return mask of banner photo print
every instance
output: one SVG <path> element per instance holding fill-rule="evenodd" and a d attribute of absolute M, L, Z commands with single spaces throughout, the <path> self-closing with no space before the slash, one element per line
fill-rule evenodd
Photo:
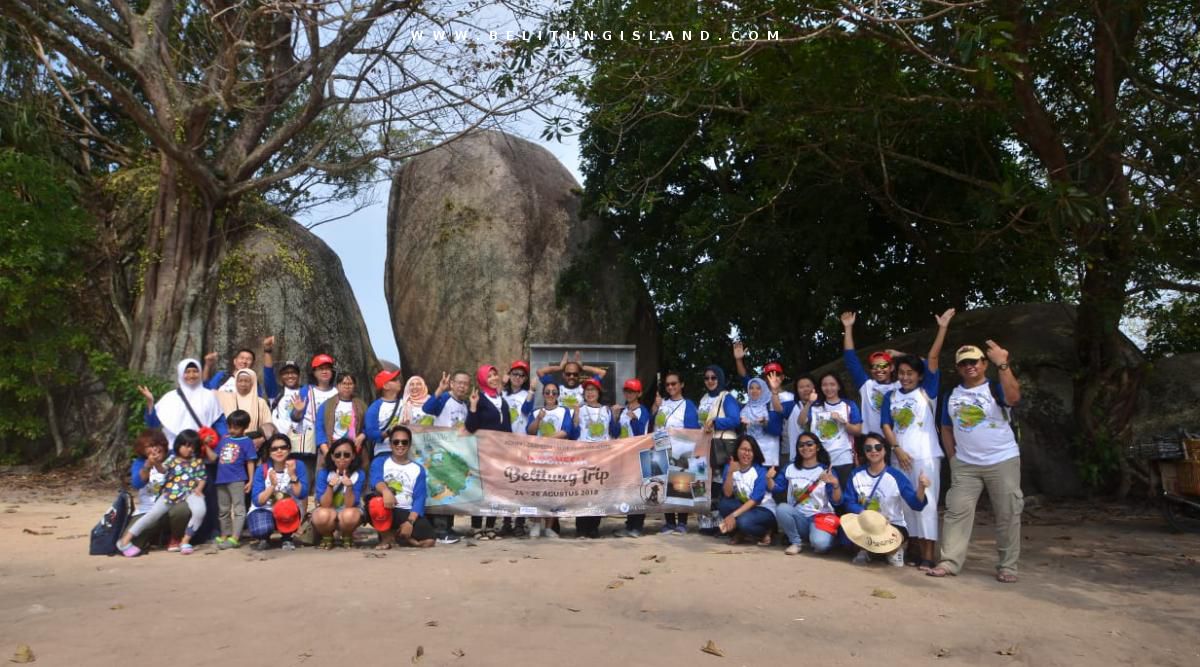
<path fill-rule="evenodd" d="M 456 429 L 414 427 L 413 459 L 426 468 L 428 490 L 427 513 L 484 516 L 571 517 L 671 512 L 707 512 L 710 507 L 709 439 L 700 430 L 677 429 L 646 435 L 592 443 L 490 431 L 468 434 Z"/>

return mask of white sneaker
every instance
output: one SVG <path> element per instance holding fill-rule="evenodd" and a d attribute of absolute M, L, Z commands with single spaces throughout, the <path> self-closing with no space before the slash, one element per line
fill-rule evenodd
<path fill-rule="evenodd" d="M 866 550 L 860 549 L 853 559 L 851 564 L 857 565 L 861 565 L 866 566 L 869 562 L 869 554 Z"/>
<path fill-rule="evenodd" d="M 905 566 L 904 557 L 904 550 L 901 548 L 888 555 L 887 559 L 889 564 L 894 567 L 902 568 Z"/>
<path fill-rule="evenodd" d="M 537 538 L 541 537 L 542 526 L 540 522 L 535 521 L 531 522 L 528 528 L 528 534 L 530 538 Z"/>
<path fill-rule="evenodd" d="M 802 546 L 799 544 L 791 544 L 785 551 L 785 555 L 796 555 L 802 553 Z"/>

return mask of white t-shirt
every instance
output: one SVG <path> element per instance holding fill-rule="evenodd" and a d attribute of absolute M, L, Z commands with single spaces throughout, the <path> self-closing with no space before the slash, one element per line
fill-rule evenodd
<path fill-rule="evenodd" d="M 850 405 L 847 401 L 843 400 L 838 403 L 830 405 L 822 401 L 814 403 L 810 409 L 809 426 L 811 431 L 816 434 L 831 457 L 831 465 L 837 466 L 841 465 L 852 464 L 854 460 L 852 439 L 845 427 L 850 421 L 851 415 Z M 830 416 L 835 413 L 841 414 L 844 419 L 841 423 Z"/>
<path fill-rule="evenodd" d="M 302 431 L 306 432 L 314 429 L 314 425 L 316 420 L 316 411 L 326 402 L 337 395 L 337 389 L 335 385 L 326 390 L 321 390 L 315 385 L 308 385 L 305 394 L 308 400 L 305 411 Z"/>
<path fill-rule="evenodd" d="M 826 469 L 819 465 L 809 468 L 797 467 L 795 463 L 790 465 L 783 471 L 788 483 L 788 504 L 795 506 L 803 515 L 810 516 L 822 513 L 834 513 L 835 509 L 827 497 L 827 485 L 819 479 Z M 809 493 L 804 493 L 815 480 L 816 484 Z"/>
<path fill-rule="evenodd" d="M 551 437 L 558 431 L 570 431 L 563 426 L 569 418 L 570 414 L 563 406 L 558 406 L 553 409 L 548 410 L 544 409 L 544 415 L 541 421 L 537 435 L 544 437 Z"/>
<path fill-rule="evenodd" d="M 734 467 L 732 472 L 734 488 L 734 497 L 740 502 L 744 502 L 749 499 L 759 475 L 758 468 L 752 466 L 743 472 Z M 776 505 L 769 488 L 758 505 L 773 511 Z"/>
<path fill-rule="evenodd" d="M 660 406 L 657 414 L 654 418 L 654 428 L 684 428 L 684 423 L 686 411 L 686 399 L 667 399 L 662 402 Z"/>
<path fill-rule="evenodd" d="M 805 409 L 804 405 L 797 401 L 785 417 L 785 437 L 784 439 L 787 444 L 788 461 L 796 461 L 796 443 L 800 434 L 807 430 L 800 423 L 800 417 Z"/>
<path fill-rule="evenodd" d="M 860 406 L 863 422 L 863 433 L 881 433 L 881 412 L 884 396 L 889 391 L 898 390 L 900 386 L 898 381 L 883 384 L 869 378 L 860 389 Z"/>
<path fill-rule="evenodd" d="M 397 400 L 382 400 L 378 409 L 377 418 L 379 430 L 381 437 L 380 441 L 374 444 L 373 452 L 373 456 L 377 456 L 385 453 L 390 453 L 391 447 L 386 435 L 388 430 L 393 424 L 399 422 L 401 406 Z"/>
<path fill-rule="evenodd" d="M 1003 407 L 996 402 L 987 383 L 972 388 L 966 388 L 960 385 L 954 388 L 948 398 L 943 422 L 952 425 L 956 444 L 956 457 L 960 462 L 975 465 L 993 465 L 1020 455 L 1019 448 Z"/>
<path fill-rule="evenodd" d="M 646 409 L 645 407 L 639 404 L 639 406 L 633 410 L 626 409 L 621 411 L 618 421 L 619 425 L 619 437 L 622 438 L 632 437 L 633 433 L 631 423 L 639 419 Z"/>
<path fill-rule="evenodd" d="M 529 398 L 529 390 L 523 389 L 513 393 L 504 393 L 503 397 L 509 411 L 510 419 L 513 433 L 525 434 L 529 421 L 528 415 L 522 414 L 522 407 Z"/>
<path fill-rule="evenodd" d="M 434 416 L 426 414 L 423 409 L 423 405 L 410 405 L 408 409 L 408 425 L 432 426 L 435 420 Z M 403 405 L 400 411 L 404 411 Z"/>
<path fill-rule="evenodd" d="M 396 507 L 403 509 L 412 509 L 414 489 L 423 468 L 417 463 L 410 461 L 404 464 L 399 464 L 390 457 L 383 464 L 382 480 L 391 490 L 396 498 Z"/>
<path fill-rule="evenodd" d="M 336 440 L 347 436 L 350 430 L 351 423 L 354 419 L 353 410 L 353 402 L 339 400 L 335 407 L 331 443 Z M 361 433 L 363 428 L 361 424 L 356 426 L 356 431 Z"/>
<path fill-rule="evenodd" d="M 145 514 L 150 510 L 159 494 L 166 478 L 166 472 L 160 472 L 145 462 L 144 467 L 150 469 L 149 478 L 147 484 L 141 488 L 137 490 L 137 498 L 134 513 L 136 515 Z"/>
<path fill-rule="evenodd" d="M 464 402 L 459 401 L 451 395 L 447 400 L 442 409 L 441 413 L 437 415 L 434 421 L 434 426 L 459 428 L 464 425 L 469 411 L 468 405 Z"/>
<path fill-rule="evenodd" d="M 276 471 L 276 482 L 273 488 L 273 492 L 264 505 L 257 505 L 257 494 L 251 494 L 251 503 L 250 512 L 267 509 L 271 508 L 276 500 L 291 497 L 291 488 L 290 486 L 292 479 L 286 468 L 282 472 Z M 259 466 L 255 469 L 254 474 L 264 476 L 264 471 L 263 466 Z M 267 474 L 264 478 L 264 487 L 270 486 L 270 478 Z M 268 465 L 269 469 L 274 467 Z"/>
<path fill-rule="evenodd" d="M 904 393 L 898 389 L 891 394 L 890 403 L 890 410 L 895 434 L 900 445 L 909 455 L 918 460 L 930 460 L 944 456 L 937 440 L 936 412 L 930 399 L 923 389 L 919 387 L 908 393 Z"/>
<path fill-rule="evenodd" d="M 580 416 L 579 424 L 580 428 L 578 440 L 588 442 L 595 442 L 606 441 L 610 439 L 610 428 L 612 416 L 611 411 L 607 406 L 593 407 L 583 404 L 578 409 Z"/>
<path fill-rule="evenodd" d="M 295 422 L 291 419 L 292 403 L 295 396 L 301 393 L 300 388 L 293 388 L 281 387 L 282 393 L 272 412 L 272 420 L 277 432 L 287 435 L 292 442 L 293 446 L 298 448 L 299 444 L 296 440 L 296 436 L 301 430 L 304 421 Z"/>
<path fill-rule="evenodd" d="M 886 469 L 877 477 L 872 477 L 866 469 L 861 469 L 855 473 L 850 482 L 850 491 L 856 494 L 860 505 L 865 509 L 872 509 L 881 512 L 891 524 L 907 528 L 903 509 L 906 505 L 895 477 Z"/>
<path fill-rule="evenodd" d="M 572 388 L 567 387 L 565 384 L 559 386 L 559 405 L 572 410 L 584 404 L 583 391 L 583 385 L 579 384 Z"/>

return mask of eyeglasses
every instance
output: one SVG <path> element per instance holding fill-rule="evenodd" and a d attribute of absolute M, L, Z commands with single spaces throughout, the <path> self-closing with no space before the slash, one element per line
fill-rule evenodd
<path fill-rule="evenodd" d="M 961 367 L 966 366 L 973 366 L 977 364 L 981 360 L 977 359 L 965 359 L 957 362 L 957 366 Z"/>
<path fill-rule="evenodd" d="M 395 439 L 390 441 L 392 446 L 409 446 L 411 443 L 411 441 L 407 439 Z"/>
<path fill-rule="evenodd" d="M 353 453 L 349 452 L 342 451 L 340 452 L 335 452 L 332 456 L 333 459 L 349 459 L 353 457 Z"/>
<path fill-rule="evenodd" d="M 290 451 L 291 447 L 286 445 L 282 445 L 278 446 L 272 446 L 269 451 L 273 452 L 280 451 Z"/>
<path fill-rule="evenodd" d="M 863 452 L 881 451 L 885 451 L 885 445 L 879 443 L 873 444 L 863 444 Z"/>
<path fill-rule="evenodd" d="M 878 369 L 880 370 L 889 368 L 891 364 L 884 362 L 882 363 L 875 363 L 870 366 L 873 369 Z"/>
<path fill-rule="evenodd" d="M 818 443 L 811 441 L 799 441 L 798 446 L 803 447 L 816 447 Z"/>
<path fill-rule="evenodd" d="M 678 386 L 682 383 L 678 382 L 670 382 L 670 381 L 665 383 L 665 386 L 671 387 L 674 386 Z"/>

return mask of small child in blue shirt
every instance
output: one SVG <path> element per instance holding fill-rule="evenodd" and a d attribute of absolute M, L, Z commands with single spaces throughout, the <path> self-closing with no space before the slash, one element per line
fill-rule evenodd
<path fill-rule="evenodd" d="M 207 450 L 208 461 L 217 463 L 216 483 L 220 535 L 215 540 L 218 549 L 238 548 L 246 514 L 245 496 L 250 490 L 254 464 L 257 458 L 252 439 L 244 435 L 251 422 L 249 412 L 238 409 L 227 416 L 228 434 L 222 438 L 215 450 Z"/>

